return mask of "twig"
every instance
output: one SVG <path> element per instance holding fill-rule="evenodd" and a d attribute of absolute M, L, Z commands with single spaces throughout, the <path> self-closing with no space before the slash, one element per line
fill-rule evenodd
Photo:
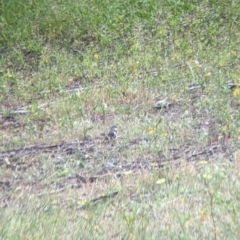
<path fill-rule="evenodd" d="M 94 198 L 86 203 L 79 207 L 77 208 L 80 209 L 86 209 L 91 203 L 93 204 L 97 204 L 98 202 L 106 200 L 106 199 L 115 197 L 115 196 L 120 192 L 117 191 L 113 192 L 109 194 L 104 195 L 96 198 Z"/>

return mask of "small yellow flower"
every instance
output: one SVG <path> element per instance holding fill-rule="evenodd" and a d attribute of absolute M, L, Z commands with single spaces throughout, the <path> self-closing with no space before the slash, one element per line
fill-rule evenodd
<path fill-rule="evenodd" d="M 84 205 L 87 203 L 87 200 L 79 200 L 77 203 L 77 205 L 83 206 Z"/>
<path fill-rule="evenodd" d="M 196 66 L 197 67 L 201 68 L 203 66 L 198 62 L 200 61 L 196 60 L 194 62 Z"/>
<path fill-rule="evenodd" d="M 7 76 L 11 78 L 13 75 L 11 73 L 9 69 L 8 68 L 7 75 Z"/>
<path fill-rule="evenodd" d="M 156 184 L 162 184 L 166 182 L 166 179 L 165 178 L 161 178 L 157 180 Z"/>
<path fill-rule="evenodd" d="M 227 167 L 228 166 L 231 164 L 227 163 L 222 163 L 222 165 Z"/>
<path fill-rule="evenodd" d="M 209 218 L 209 214 L 207 210 L 206 210 L 202 213 L 201 218 L 202 221 L 207 221 Z"/>
<path fill-rule="evenodd" d="M 167 137 L 168 135 L 168 133 L 166 132 L 162 132 L 162 134 L 160 134 L 164 137 Z"/>
<path fill-rule="evenodd" d="M 148 127 L 148 132 L 152 135 L 154 135 L 156 133 L 155 129 L 151 126 Z"/>
<path fill-rule="evenodd" d="M 174 53 L 174 59 L 179 60 L 180 58 L 180 57 L 179 53 Z"/>
<path fill-rule="evenodd" d="M 211 75 L 211 73 L 209 72 L 205 74 L 206 77 L 210 77 Z"/>
<path fill-rule="evenodd" d="M 94 228 L 96 231 L 100 230 L 100 226 L 99 225 L 95 225 Z"/>
<path fill-rule="evenodd" d="M 236 88 L 233 92 L 233 96 L 236 97 L 240 96 L 240 88 Z"/>
<path fill-rule="evenodd" d="M 204 165 L 208 163 L 206 160 L 201 160 L 203 161 L 199 161 L 199 165 L 200 164 Z"/>
<path fill-rule="evenodd" d="M 135 240 L 135 239 L 132 233 L 131 233 L 129 237 L 130 240 Z"/>
<path fill-rule="evenodd" d="M 138 71 L 137 67 L 134 66 L 132 70 L 133 70 L 134 73 L 137 73 Z"/>
<path fill-rule="evenodd" d="M 94 55 L 94 58 L 98 59 L 99 57 L 99 56 L 96 52 Z"/>
<path fill-rule="evenodd" d="M 203 178 L 208 180 L 212 179 L 212 175 L 208 174 L 203 174 Z"/>
<path fill-rule="evenodd" d="M 160 165 L 156 162 L 152 162 L 149 164 L 153 167 L 158 167 Z"/>
<path fill-rule="evenodd" d="M 220 230 L 218 228 L 214 228 L 213 231 L 215 235 L 215 236 L 219 237 L 220 235 Z"/>

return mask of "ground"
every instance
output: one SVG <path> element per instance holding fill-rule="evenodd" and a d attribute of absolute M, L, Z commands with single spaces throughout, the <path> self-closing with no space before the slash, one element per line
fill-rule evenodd
<path fill-rule="evenodd" d="M 80 239 L 177 239 L 239 239 L 239 172 L 240 164 L 239 141 L 239 112 L 240 100 L 239 81 L 240 65 L 238 53 L 239 49 L 239 29 L 238 3 L 233 1 L 216 2 L 206 0 L 199 4 L 182 1 L 132 1 L 125 3 L 119 0 L 113 4 L 103 0 L 100 5 L 94 1 L 36 2 L 26 1 L 25 6 L 12 0 L 3 5 L 1 25 L 0 74 L 0 100 L 1 104 L 0 121 L 0 202 L 2 221 L 0 229 L 0 239 Z M 108 139 L 107 134 L 112 125 L 119 127 L 117 140 Z"/>

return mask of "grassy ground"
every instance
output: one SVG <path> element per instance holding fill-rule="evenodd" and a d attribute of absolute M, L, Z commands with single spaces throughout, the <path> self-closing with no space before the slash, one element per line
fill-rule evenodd
<path fill-rule="evenodd" d="M 28 1 L 7 0 L 1 2 L 0 13 L 0 168 L 0 239 L 235 239 L 239 239 L 240 181 L 239 122 L 240 91 L 238 87 L 240 71 L 240 34 L 239 1 L 227 0 L 222 1 L 204 0 L 199 3 L 192 1 L 119 1 L 60 1 Z M 107 141 L 106 136 L 111 125 L 117 125 L 119 133 L 117 141 Z"/>

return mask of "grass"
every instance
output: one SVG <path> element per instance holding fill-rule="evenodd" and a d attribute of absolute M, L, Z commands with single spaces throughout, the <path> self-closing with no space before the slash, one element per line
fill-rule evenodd
<path fill-rule="evenodd" d="M 223 1 L 205 0 L 200 3 L 185 1 L 135 1 L 125 2 L 118 0 L 113 3 L 109 1 L 20 1 L 1 1 L 0 20 L 0 137 L 0 158 L 1 216 L 0 239 L 160 239 L 238 239 L 239 233 L 239 128 L 239 88 L 229 89 L 227 83 L 230 79 L 238 85 L 239 81 L 239 1 Z M 109 142 L 105 138 L 110 126 L 118 125 L 119 135 L 117 142 Z M 155 107 L 159 101 L 163 105 Z"/>

